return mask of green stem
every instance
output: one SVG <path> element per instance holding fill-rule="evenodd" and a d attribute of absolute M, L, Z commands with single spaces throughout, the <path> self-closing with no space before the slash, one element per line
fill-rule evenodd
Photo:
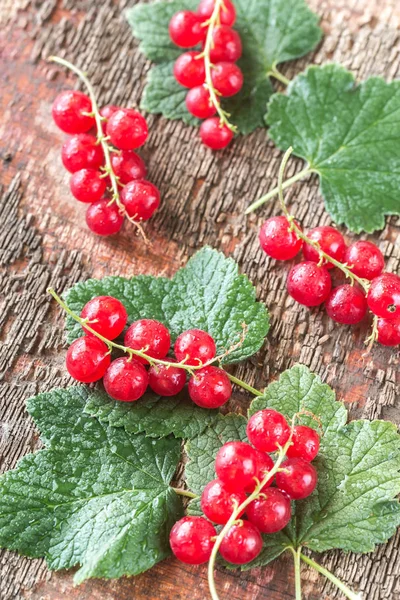
<path fill-rule="evenodd" d="M 301 547 L 296 550 L 292 547 L 290 547 L 294 557 L 295 577 L 295 600 L 302 600 L 301 574 L 301 564 L 300 559 Z"/>
<path fill-rule="evenodd" d="M 290 85 L 290 80 L 283 75 L 276 67 L 276 65 L 272 65 L 274 66 L 267 73 L 268 77 L 273 77 L 278 80 L 286 86 Z"/>
<path fill-rule="evenodd" d="M 256 396 L 262 396 L 264 393 L 254 388 L 248 384 L 228 373 L 227 374 L 228 376 L 231 381 Z"/>
<path fill-rule="evenodd" d="M 195 494 L 189 491 L 178 488 L 172 487 L 176 494 L 186 497 L 187 497 L 191 499 L 195 499 L 199 497 Z"/>
<path fill-rule="evenodd" d="M 279 191 L 279 187 L 276 187 L 253 203 L 246 209 L 245 214 L 249 214 L 261 206 L 272 198 L 278 195 Z M 307 167 L 302 170 L 301 171 L 285 181 L 282 185 L 282 189 L 285 189 L 289 187 L 294 183 L 298 181 L 310 173 L 314 172 L 308 164 Z"/>
<path fill-rule="evenodd" d="M 351 600 L 361 600 L 362 596 L 362 593 L 356 594 L 351 590 L 340 580 L 336 577 L 329 571 L 325 568 L 317 563 L 307 556 L 301 553 L 300 554 L 301 559 L 310 566 L 323 575 L 341 590 L 345 596 Z"/>

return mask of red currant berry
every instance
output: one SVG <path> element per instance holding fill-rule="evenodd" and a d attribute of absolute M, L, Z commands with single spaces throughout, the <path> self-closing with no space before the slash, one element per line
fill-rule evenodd
<path fill-rule="evenodd" d="M 93 169 L 83 169 L 72 174 L 70 181 L 70 189 L 74 197 L 81 202 L 88 203 L 96 202 L 101 199 L 106 190 L 106 183 L 105 179 L 101 177 L 101 173 Z"/>
<path fill-rule="evenodd" d="M 172 528 L 170 534 L 170 544 L 173 554 L 182 562 L 188 564 L 200 565 L 208 561 L 211 555 L 217 533 L 213 525 L 203 517 L 192 517 L 186 516 L 179 520 Z"/>
<path fill-rule="evenodd" d="M 89 205 L 86 214 L 86 222 L 90 230 L 98 235 L 105 236 L 113 235 L 119 232 L 123 224 L 124 219 L 115 203 L 111 204 L 109 199 L 103 199 Z"/>
<path fill-rule="evenodd" d="M 85 133 L 95 126 L 95 121 L 94 117 L 87 114 L 92 112 L 92 105 L 89 97 L 85 94 L 79 91 L 69 90 L 60 93 L 56 98 L 53 104 L 52 111 L 53 118 L 57 126 L 66 133 L 71 134 L 76 134 Z"/>
<path fill-rule="evenodd" d="M 284 416 L 280 413 L 273 409 L 264 409 L 252 415 L 248 422 L 246 431 L 248 439 L 254 447 L 263 452 L 274 452 L 278 450 L 278 446 L 284 446 L 290 437 L 290 428 Z"/>
<path fill-rule="evenodd" d="M 108 120 L 111 116 L 113 114 L 117 111 L 120 110 L 120 107 L 116 105 L 105 105 L 105 106 L 101 108 L 99 112 L 101 116 L 104 119 Z"/>
<path fill-rule="evenodd" d="M 339 323 L 346 324 L 356 324 L 363 320 L 368 310 L 367 301 L 364 293 L 361 289 L 354 285 L 344 284 L 332 290 L 325 306 L 328 316 L 333 320 Z"/>
<path fill-rule="evenodd" d="M 301 458 L 310 463 L 318 454 L 320 443 L 320 436 L 315 430 L 307 426 L 298 425 L 293 428 L 292 445 L 288 448 L 287 455 L 290 458 Z"/>
<path fill-rule="evenodd" d="M 289 260 L 294 258 L 299 252 L 303 245 L 303 241 L 297 237 L 294 231 L 289 231 L 290 224 L 285 216 L 278 216 L 267 219 L 262 226 L 259 233 L 259 239 L 261 247 L 268 256 L 278 260 Z"/>
<path fill-rule="evenodd" d="M 205 39 L 207 32 L 207 28 L 202 26 L 202 17 L 193 12 L 184 10 L 175 14 L 171 19 L 169 25 L 169 32 L 171 40 L 178 46 L 184 48 L 189 48 L 195 46 Z"/>
<path fill-rule="evenodd" d="M 166 326 L 157 320 L 149 319 L 140 319 L 131 324 L 126 333 L 124 341 L 125 346 L 145 353 L 152 358 L 160 359 L 164 359 L 168 353 L 171 343 L 169 330 Z M 143 364 L 148 364 L 147 360 L 136 355 L 134 359 Z"/>
<path fill-rule="evenodd" d="M 91 383 L 100 380 L 104 375 L 110 364 L 110 356 L 106 344 L 96 337 L 88 336 L 84 336 L 74 341 L 68 349 L 66 356 L 66 366 L 69 373 L 74 379 L 83 383 Z"/>
<path fill-rule="evenodd" d="M 368 306 L 373 313 L 378 317 L 390 319 L 400 317 L 400 277 L 394 274 L 388 273 L 384 273 L 371 281 L 371 285 L 367 297 Z"/>
<path fill-rule="evenodd" d="M 224 148 L 229 145 L 234 136 L 234 134 L 232 130 L 224 124 L 221 125 L 220 118 L 218 117 L 212 117 L 204 120 L 200 127 L 200 136 L 204 145 L 214 150 L 219 150 Z"/>
<path fill-rule="evenodd" d="M 342 262 L 346 251 L 346 243 L 341 233 L 333 227 L 327 226 L 321 226 L 313 229 L 308 233 L 308 237 L 315 242 L 318 242 L 321 249 L 322 250 L 331 257 L 340 262 Z M 303 250 L 304 258 L 308 261 L 313 261 L 318 263 L 320 260 L 320 256 L 317 250 L 310 245 L 305 244 Z M 328 269 L 334 268 L 334 265 L 328 261 L 324 261 L 324 265 Z"/>
<path fill-rule="evenodd" d="M 214 87 L 221 96 L 226 97 L 230 97 L 236 95 L 241 89 L 243 85 L 243 75 L 241 69 L 236 64 L 229 62 L 222 62 L 215 65 L 212 70 L 212 80 Z"/>
<path fill-rule="evenodd" d="M 186 106 L 188 111 L 194 116 L 201 119 L 205 119 L 213 116 L 216 114 L 217 110 L 213 104 L 212 104 L 209 92 L 203 85 L 190 89 L 186 96 Z"/>
<path fill-rule="evenodd" d="M 232 388 L 229 378 L 224 370 L 217 367 L 209 366 L 196 371 L 195 375 L 190 378 L 188 388 L 189 394 L 194 403 L 203 408 L 217 408 L 223 405 L 231 398 Z"/>
<path fill-rule="evenodd" d="M 192 366 L 198 366 L 208 362 L 216 356 L 216 346 L 212 337 L 205 331 L 197 329 L 191 329 L 180 334 L 176 340 L 174 347 L 174 353 L 179 363 L 185 360 L 185 364 Z"/>
<path fill-rule="evenodd" d="M 71 137 L 62 145 L 62 161 L 64 166 L 69 172 L 74 173 L 82 169 L 98 169 L 104 164 L 104 157 L 102 149 L 95 137 L 89 134 L 80 134 Z"/>
<path fill-rule="evenodd" d="M 238 488 L 243 489 L 253 484 L 258 470 L 257 453 L 249 444 L 238 441 L 225 443 L 216 454 L 215 469 L 217 477 L 229 488 L 234 490 Z"/>
<path fill-rule="evenodd" d="M 122 357 L 112 361 L 104 376 L 103 381 L 104 387 L 108 395 L 115 400 L 126 402 L 132 402 L 137 400 L 144 395 L 148 385 L 148 375 L 144 366 L 134 359 L 131 360 L 127 357 Z"/>
<path fill-rule="evenodd" d="M 168 397 L 176 395 L 184 388 L 186 381 L 186 370 L 176 367 L 159 364 L 151 367 L 148 372 L 149 378 L 149 385 L 155 393 L 161 396 Z M 176 362 L 175 359 L 167 359 L 171 362 Z"/>
<path fill-rule="evenodd" d="M 278 472 L 276 476 L 276 484 L 279 489 L 287 493 L 291 499 L 296 500 L 302 499 L 308 497 L 314 490 L 317 484 L 318 477 L 315 469 L 310 463 L 300 458 L 289 458 L 281 465 L 283 470 Z"/>
<path fill-rule="evenodd" d="M 395 346 L 400 345 L 400 318 L 394 319 L 389 319 L 379 318 L 377 324 L 377 328 L 378 334 L 377 341 L 381 344 L 385 346 Z"/>
<path fill-rule="evenodd" d="M 206 517 L 217 524 L 226 524 L 235 508 L 243 503 L 247 499 L 244 491 L 240 490 L 232 491 L 227 488 L 225 484 L 218 479 L 215 479 L 207 484 L 203 491 L 201 498 L 201 508 Z"/>
<path fill-rule="evenodd" d="M 222 557 L 230 563 L 239 565 L 248 563 L 255 559 L 261 552 L 263 545 L 263 541 L 260 533 L 256 526 L 248 521 L 240 521 L 239 523 L 235 523 L 224 537 L 221 543 L 219 550 Z"/>
<path fill-rule="evenodd" d="M 124 305 L 116 298 L 109 296 L 99 296 L 92 299 L 84 306 L 80 315 L 82 319 L 87 319 L 90 327 L 95 331 L 104 337 L 109 340 L 113 340 L 121 334 L 127 322 L 128 315 Z M 93 334 L 84 328 L 87 335 L 93 335 Z"/>
<path fill-rule="evenodd" d="M 270 488 L 258 498 L 248 505 L 246 511 L 249 521 L 255 525 L 262 533 L 272 534 L 278 532 L 289 524 L 291 517 L 291 505 L 290 498 L 279 490 L 275 488 Z"/>
<path fill-rule="evenodd" d="M 119 183 L 126 184 L 134 180 L 141 180 L 145 178 L 147 169 L 142 158 L 132 150 L 122 151 L 119 153 L 112 153 L 111 160 L 112 168 L 115 175 L 119 178 Z"/>
<path fill-rule="evenodd" d="M 177 59 L 174 65 L 174 77 L 181 85 L 188 88 L 192 88 L 203 84 L 205 80 L 205 66 L 203 57 L 196 51 L 191 51 L 183 54 Z"/>
<path fill-rule="evenodd" d="M 348 264 L 351 271 L 359 277 L 369 280 L 371 280 L 379 276 L 382 272 L 385 266 L 383 254 L 376 245 L 370 242 L 360 240 L 350 245 L 346 250 L 344 257 L 344 261 Z"/>
<path fill-rule="evenodd" d="M 237 31 L 233 30 L 232 28 L 225 25 L 222 25 L 215 28 L 213 34 L 213 47 L 211 48 L 210 55 L 211 62 L 214 64 L 221 62 L 234 62 L 238 61 L 242 54 L 242 44 L 240 36 Z"/>
<path fill-rule="evenodd" d="M 257 462 L 256 479 L 260 482 L 262 482 L 269 471 L 274 467 L 274 463 L 271 457 L 267 454 L 256 449 L 255 450 L 257 458 Z M 245 490 L 248 493 L 252 493 L 254 490 L 256 485 L 256 481 L 253 481 L 252 484 L 246 487 Z M 262 489 L 269 487 L 273 481 L 273 476 L 267 480 Z"/>
<path fill-rule="evenodd" d="M 148 127 L 145 118 L 137 111 L 133 109 L 124 109 L 120 108 L 111 115 L 107 122 L 106 130 L 107 134 L 110 138 L 112 144 L 120 150 L 132 150 L 138 148 L 144 144 L 148 136 Z"/>
<path fill-rule="evenodd" d="M 302 262 L 292 267 L 289 273 L 287 283 L 288 293 L 298 302 L 303 305 L 310 307 L 317 306 L 326 301 L 330 293 L 332 284 L 330 275 L 325 266 L 319 266 L 312 260 L 307 262 Z"/>
<path fill-rule="evenodd" d="M 146 180 L 141 180 L 139 181 L 130 181 L 122 190 L 120 198 L 126 209 L 127 214 L 136 221 L 145 221 L 151 218 L 151 217 L 160 205 L 160 194 L 158 188 L 153 184 Z"/>
<path fill-rule="evenodd" d="M 236 10 L 234 4 L 229 0 L 224 0 L 220 12 L 220 22 L 224 25 L 233 26 L 236 20 Z M 215 0 L 201 0 L 196 13 L 202 17 L 202 19 L 207 20 L 211 17 L 215 7 Z"/>

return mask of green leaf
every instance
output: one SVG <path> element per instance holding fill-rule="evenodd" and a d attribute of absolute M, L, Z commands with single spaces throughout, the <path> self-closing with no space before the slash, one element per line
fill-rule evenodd
<path fill-rule="evenodd" d="M 216 341 L 218 353 L 222 353 L 233 344 L 240 340 L 243 322 L 247 325 L 246 336 L 243 343 L 222 362 L 231 363 L 242 361 L 257 352 L 263 343 L 269 327 L 269 319 L 266 307 L 255 300 L 255 289 L 246 276 L 239 274 L 237 263 L 216 251 L 206 247 L 194 255 L 183 269 L 179 270 L 172 280 L 147 276 L 139 276 L 128 279 L 120 277 L 108 277 L 101 280 L 91 279 L 83 283 L 77 284 L 66 293 L 66 300 L 71 309 L 79 314 L 86 303 L 92 298 L 99 295 L 110 295 L 122 300 L 127 310 L 129 323 L 141 318 L 154 318 L 164 323 L 170 330 L 173 340 L 182 332 L 191 328 L 198 328 L 208 331 Z M 67 321 L 68 338 L 69 342 L 82 335 L 82 329 L 70 317 Z"/>
<path fill-rule="evenodd" d="M 170 554 L 168 539 L 170 528 L 183 513 L 180 499 L 169 485 L 180 458 L 180 442 L 172 438 L 154 440 L 143 435 L 134 436 L 121 429 L 109 427 L 82 413 L 85 397 L 81 388 L 71 388 L 67 402 L 61 389 L 28 400 L 28 410 L 41 430 L 41 436 L 47 448 L 20 460 L 16 469 L 8 472 L 0 478 L 0 545 L 32 557 L 44 556 L 51 569 L 69 568 L 78 565 L 82 566 L 75 576 L 75 582 L 79 583 L 89 577 L 117 578 L 123 575 L 134 575 L 145 571 Z"/>
<path fill-rule="evenodd" d="M 321 31 L 317 24 L 318 18 L 307 6 L 304 0 L 237 0 L 235 4 L 237 11 L 237 20 L 235 27 L 241 36 L 243 47 L 243 55 L 238 63 L 246 77 L 243 89 L 237 96 L 223 102 L 223 106 L 231 115 L 232 122 L 237 125 L 240 132 L 246 134 L 263 125 L 263 116 L 267 102 L 273 91 L 269 78 L 270 72 L 276 64 L 302 56 L 312 50 L 320 41 Z M 186 109 L 185 102 L 187 91 L 175 81 L 172 73 L 173 63 L 182 51 L 169 40 L 168 25 L 171 17 L 181 9 L 194 10 L 198 4 L 197 0 L 175 0 L 171 2 L 160 1 L 149 4 L 140 4 L 126 11 L 127 18 L 135 36 L 141 40 L 140 48 L 149 59 L 158 64 L 150 72 L 149 78 L 142 100 L 142 108 L 153 113 L 159 113 L 171 119 L 181 119 L 190 124 L 199 124 L 198 120 L 190 116 Z"/>
<path fill-rule="evenodd" d="M 272 97 L 266 119 L 271 139 L 283 150 L 293 145 L 294 153 L 308 162 L 311 170 L 319 174 L 322 194 L 328 211 L 337 224 L 343 223 L 351 230 L 357 232 L 363 231 L 372 232 L 385 226 L 385 215 L 400 214 L 400 202 L 398 192 L 400 184 L 400 81 L 386 83 L 382 78 L 372 77 L 356 86 L 354 75 L 339 65 L 332 64 L 321 67 L 310 67 L 290 84 L 286 95 L 277 94 Z"/>

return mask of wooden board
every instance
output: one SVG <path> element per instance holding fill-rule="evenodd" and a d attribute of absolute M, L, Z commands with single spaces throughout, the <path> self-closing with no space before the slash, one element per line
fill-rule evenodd
<path fill-rule="evenodd" d="M 199 144 L 194 130 L 181 124 L 150 116 L 150 137 L 143 154 L 149 166 L 149 178 L 162 189 L 163 207 L 145 228 L 154 246 L 148 251 L 129 225 L 112 241 L 91 236 L 84 223 L 84 208 L 73 200 L 68 190 L 68 176 L 61 166 L 60 149 L 63 137 L 51 121 L 51 104 L 58 91 L 77 82 L 44 61 L 50 54 L 61 54 L 88 72 L 101 101 L 133 106 L 140 98 L 149 65 L 140 54 L 122 13 L 134 0 L 3 0 L 0 6 L 2 74 L 0 85 L 0 174 L 2 186 L 0 218 L 0 469 L 13 468 L 20 457 L 38 447 L 37 433 L 24 409 L 27 396 L 70 382 L 64 371 L 63 317 L 44 292 L 50 284 L 61 292 L 80 279 L 111 274 L 130 275 L 141 273 L 171 275 L 197 249 L 207 243 L 235 258 L 257 287 L 258 296 L 272 311 L 272 326 L 267 342 L 254 360 L 237 368 L 237 374 L 260 388 L 298 361 L 308 366 L 335 388 L 339 399 L 346 402 L 353 417 L 388 418 L 400 424 L 398 353 L 377 346 L 369 357 L 363 359 L 366 324 L 352 329 L 332 324 L 321 310 L 309 311 L 293 303 L 284 291 L 287 267 L 268 260 L 258 247 L 257 231 L 264 218 L 279 211 L 275 201 L 247 219 L 242 215 L 245 207 L 274 184 L 281 155 L 267 139 L 265 129 L 238 140 L 223 153 L 214 155 Z M 182 566 L 171 558 L 140 577 L 115 581 L 90 581 L 74 589 L 71 572 L 49 574 L 42 560 L 28 560 L 3 550 L 0 554 L 0 600 L 16 599 L 44 600 L 207 599 L 206 569 Z M 310 62 L 340 61 L 362 78 L 374 74 L 390 79 L 400 75 L 399 0 L 310 0 L 310 4 L 321 16 L 326 38 L 315 53 L 282 69 L 290 79 Z M 371 600 L 400 600 L 400 535 L 372 554 L 359 557 L 331 551 L 322 558 L 324 564 Z M 293 597 L 293 572 L 289 556 L 266 568 L 241 575 L 220 570 L 217 577 L 221 598 L 256 600 L 287 600 Z M 305 227 L 329 223 L 315 179 L 296 185 L 287 197 Z M 400 249 L 398 238 L 400 220 L 393 217 L 375 239 L 385 254 L 389 270 L 399 273 Z M 340 598 L 340 594 L 308 569 L 303 569 L 304 597 L 309 600 Z M 236 390 L 230 407 L 246 407 L 250 398 Z M 299 162 L 292 160 L 288 175 L 301 168 Z"/>

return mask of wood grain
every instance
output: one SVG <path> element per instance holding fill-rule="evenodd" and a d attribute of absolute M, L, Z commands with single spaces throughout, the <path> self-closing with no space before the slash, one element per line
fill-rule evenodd
<path fill-rule="evenodd" d="M 256 285 L 259 299 L 266 302 L 272 312 L 272 326 L 267 342 L 256 358 L 237 368 L 237 373 L 259 388 L 299 361 L 308 366 L 334 387 L 340 400 L 346 401 L 353 417 L 386 418 L 400 423 L 398 353 L 377 346 L 369 357 L 363 358 L 367 324 L 353 329 L 332 324 L 321 310 L 309 311 L 293 303 L 284 291 L 287 268 L 266 258 L 259 249 L 256 234 L 262 219 L 278 211 L 276 202 L 246 219 L 242 210 L 275 182 L 281 155 L 268 140 L 264 129 L 234 142 L 225 152 L 214 155 L 199 144 L 194 130 L 180 123 L 149 116 L 151 135 L 143 153 L 149 167 L 149 178 L 162 189 L 163 207 L 145 228 L 154 243 L 148 251 L 129 226 L 114 240 L 103 240 L 91 235 L 83 222 L 84 208 L 72 199 L 68 191 L 68 177 L 61 167 L 60 148 L 63 138 L 50 119 L 51 104 L 58 91 L 77 82 L 44 61 L 51 54 L 61 54 L 87 71 L 101 101 L 134 105 L 140 98 L 149 65 L 140 54 L 122 13 L 134 0 L 3 0 L 0 6 L 2 72 L 0 106 L 0 174 L 1 178 L 0 227 L 0 470 L 12 469 L 20 457 L 38 447 L 37 433 L 24 409 L 27 396 L 70 382 L 64 371 L 63 317 L 45 295 L 49 284 L 61 292 L 80 279 L 116 274 L 128 276 L 140 273 L 171 275 L 197 249 L 207 243 L 235 258 Z M 71 572 L 49 574 L 42 560 L 27 560 L 5 550 L 0 553 L 0 599 L 61 600 L 187 599 L 198 600 L 208 597 L 205 569 L 182 566 L 170 559 L 140 577 L 115 581 L 91 581 L 73 589 Z M 320 14 L 325 34 L 324 41 L 313 55 L 285 66 L 284 73 L 291 78 L 310 62 L 339 61 L 362 78 L 374 74 L 390 79 L 400 75 L 399 0 L 310 0 L 310 6 Z M 400 600 L 400 535 L 365 557 L 333 552 L 321 557 L 325 565 L 371 600 Z M 293 597 L 293 573 L 289 558 L 283 558 L 265 569 L 242 574 L 219 571 L 217 575 L 221 598 L 288 600 Z M 315 179 L 296 185 L 287 196 L 304 227 L 329 223 Z M 389 270 L 399 273 L 400 249 L 398 238 L 400 220 L 392 217 L 379 235 L 372 236 L 385 254 Z M 306 568 L 302 573 L 306 600 L 339 598 L 337 591 Z M 249 397 L 236 391 L 229 408 L 247 407 Z M 292 160 L 288 176 L 300 168 L 300 164 Z"/>

